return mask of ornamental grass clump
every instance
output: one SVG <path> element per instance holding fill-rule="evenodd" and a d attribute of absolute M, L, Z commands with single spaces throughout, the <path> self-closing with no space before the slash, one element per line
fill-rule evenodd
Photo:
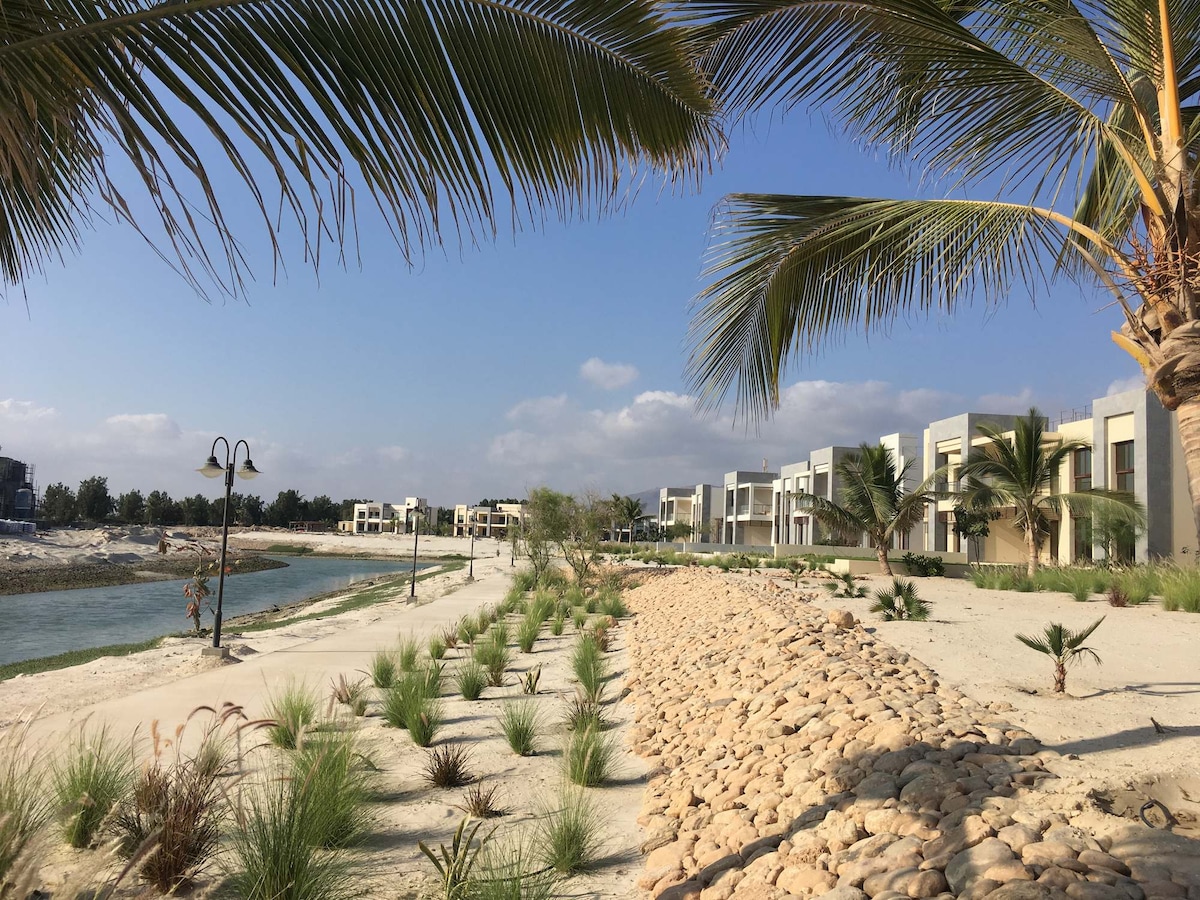
<path fill-rule="evenodd" d="M 413 741 L 417 746 L 428 747 L 433 743 L 444 721 L 444 714 L 443 707 L 440 701 L 429 697 L 423 697 L 409 712 L 409 716 L 405 721 L 405 725 Z"/>
<path fill-rule="evenodd" d="M 595 862 L 600 851 L 604 825 L 600 812 L 591 798 L 580 788 L 564 784 L 555 808 L 543 810 L 535 839 L 538 859 L 543 865 L 563 874 L 574 874 L 585 870 Z"/>
<path fill-rule="evenodd" d="M 466 616 L 458 623 L 457 633 L 458 641 L 465 645 L 473 645 L 479 632 L 476 619 L 471 616 Z"/>
<path fill-rule="evenodd" d="M 280 748 L 291 750 L 297 748 L 302 742 L 306 733 L 315 727 L 320 701 L 315 692 L 304 684 L 292 680 L 279 692 L 271 694 L 268 700 L 267 715 L 272 722 L 267 731 L 270 741 Z"/>
<path fill-rule="evenodd" d="M 398 663 L 395 655 L 392 651 L 380 650 L 373 655 L 368 673 L 375 687 L 384 690 L 390 688 L 395 681 L 398 671 Z"/>
<path fill-rule="evenodd" d="M 463 787 L 475 779 L 470 771 L 470 753 L 466 746 L 461 744 L 444 744 L 431 751 L 424 767 L 424 777 L 433 786 L 443 788 L 452 788 Z"/>
<path fill-rule="evenodd" d="M 1047 626 L 1041 636 L 1033 637 L 1019 634 L 1015 637 L 1028 647 L 1051 657 L 1055 665 L 1054 692 L 1060 693 L 1065 691 L 1067 667 L 1089 657 L 1098 664 L 1101 664 L 1100 656 L 1092 649 L 1083 644 L 1104 620 L 1103 616 L 1086 628 L 1077 632 L 1066 628 L 1058 623 L 1052 623 Z"/>
<path fill-rule="evenodd" d="M 424 672 L 410 672 L 396 682 L 385 694 L 382 701 L 381 713 L 387 725 L 398 728 L 407 728 L 409 723 L 417 715 L 422 702 L 431 698 L 427 690 L 428 684 Z"/>
<path fill-rule="evenodd" d="M 540 730 L 540 717 L 536 701 L 509 701 L 504 704 L 499 720 L 505 738 L 513 752 L 520 756 L 530 756 L 536 752 L 535 744 Z"/>
<path fill-rule="evenodd" d="M 428 640 L 428 653 L 431 660 L 436 662 L 442 660 L 447 650 L 447 645 L 441 635 L 433 635 Z"/>
<path fill-rule="evenodd" d="M 493 630 L 487 639 L 477 644 L 474 651 L 474 659 L 488 672 L 488 684 L 492 686 L 503 686 L 507 669 L 511 662 L 511 653 L 500 635 Z"/>
<path fill-rule="evenodd" d="M 578 689 L 574 696 L 567 702 L 567 706 L 563 721 L 564 728 L 568 731 L 589 730 L 600 731 L 608 727 L 608 721 L 603 713 L 602 698 L 598 697 L 594 699 L 589 697 Z"/>
<path fill-rule="evenodd" d="M 587 610 L 582 606 L 578 606 L 573 608 L 571 615 L 572 624 L 577 632 L 582 632 L 586 627 L 588 616 Z"/>
<path fill-rule="evenodd" d="M 327 849 L 338 849 L 357 844 L 366 833 L 371 823 L 368 801 L 371 785 L 355 732 L 324 734 L 321 739 L 309 741 L 293 757 L 289 775 L 297 789 L 303 793 L 303 806 L 309 813 L 310 840 L 315 846 Z"/>
<path fill-rule="evenodd" d="M 48 786 L 49 774 L 44 763 L 44 756 L 28 743 L 29 723 L 12 727 L 0 737 L 0 886 L 6 882 L 16 860 L 53 815 L 53 806 Z"/>
<path fill-rule="evenodd" d="M 88 734 L 82 728 L 53 766 L 54 797 L 62 819 L 62 834 L 68 845 L 78 849 L 88 848 L 95 844 L 102 825 L 112 809 L 132 791 L 134 780 L 134 769 L 131 749 L 114 743 L 105 727 Z"/>
<path fill-rule="evenodd" d="M 532 652 L 542 627 L 542 620 L 530 613 L 522 619 L 517 629 L 517 645 L 521 652 L 527 654 Z"/>
<path fill-rule="evenodd" d="M 501 803 L 498 796 L 500 785 L 496 784 L 487 785 L 481 784 L 469 785 L 464 794 L 463 801 L 455 806 L 474 818 L 483 819 L 500 817 L 506 814 L 507 810 Z"/>
<path fill-rule="evenodd" d="M 891 587 L 877 590 L 874 595 L 874 602 L 870 608 L 871 612 L 880 613 L 884 621 L 912 620 L 917 621 L 927 620 L 933 608 L 928 602 L 920 598 L 912 581 L 894 577 Z"/>
<path fill-rule="evenodd" d="M 566 775 L 572 783 L 585 787 L 592 787 L 600 785 L 611 778 L 615 764 L 617 748 L 610 736 L 602 734 L 598 728 L 582 728 L 570 732 L 564 750 L 564 760 Z"/>
<path fill-rule="evenodd" d="M 461 664 L 454 674 L 454 678 L 458 692 L 465 700 L 472 701 L 478 700 L 488 680 L 487 671 L 477 660 L 472 659 Z"/>
<path fill-rule="evenodd" d="M 605 592 L 601 597 L 599 607 L 601 613 L 614 619 L 625 618 L 628 614 L 628 609 L 621 594 L 614 592 Z"/>
<path fill-rule="evenodd" d="M 1168 566 L 1163 568 L 1160 578 L 1159 592 L 1162 600 L 1162 609 L 1170 611 L 1200 612 L 1200 569 L 1190 567 Z"/>
<path fill-rule="evenodd" d="M 407 673 L 417 670 L 420 654 L 420 645 L 416 638 L 410 635 L 401 639 L 397 651 L 397 658 L 401 672 Z"/>
<path fill-rule="evenodd" d="M 353 896 L 357 891 L 356 879 L 347 866 L 343 856 L 320 848 L 314 838 L 314 823 L 317 811 L 311 807 L 315 799 L 300 783 L 282 772 L 262 783 L 242 786 L 241 802 L 234 804 L 235 816 L 230 838 L 233 866 L 229 880 L 234 896 L 246 900 L 337 900 Z"/>
<path fill-rule="evenodd" d="M 550 631 L 553 636 L 562 636 L 564 629 L 566 615 L 565 611 L 559 607 L 550 621 Z"/>
<path fill-rule="evenodd" d="M 561 876 L 542 863 L 538 856 L 536 845 L 528 838 L 519 834 L 494 835 L 482 845 L 470 893 L 472 900 L 549 900 L 559 895 Z"/>
<path fill-rule="evenodd" d="M 603 691 L 607 670 L 607 662 L 594 635 L 589 633 L 582 633 L 578 639 L 572 652 L 571 661 L 572 670 L 582 690 L 589 699 L 598 701 Z"/>
<path fill-rule="evenodd" d="M 365 680 L 349 681 L 343 673 L 331 685 L 331 694 L 334 701 L 349 708 L 354 716 L 360 717 L 365 715 L 369 704 L 369 690 Z"/>

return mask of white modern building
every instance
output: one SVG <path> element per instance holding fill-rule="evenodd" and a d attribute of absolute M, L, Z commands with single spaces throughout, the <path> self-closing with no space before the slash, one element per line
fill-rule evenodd
<path fill-rule="evenodd" d="M 431 523 L 436 523 L 438 508 L 430 506 L 425 498 L 407 497 L 403 503 L 391 503 L 375 501 L 355 504 L 352 521 L 352 529 L 354 534 L 364 534 L 388 532 L 411 533 L 419 520 L 427 527 Z"/>
<path fill-rule="evenodd" d="M 764 463 L 764 470 L 759 472 L 740 470 L 726 473 L 723 484 L 723 511 L 724 523 L 721 543 L 756 546 L 770 546 L 772 541 L 773 521 L 773 507 L 772 498 L 773 484 L 780 474 L 767 471 Z"/>
<path fill-rule="evenodd" d="M 519 503 L 501 503 L 494 507 L 480 506 L 471 507 L 465 504 L 456 504 L 453 519 L 453 535 L 457 537 L 471 536 L 472 530 L 476 538 L 494 538 L 502 540 L 506 538 L 512 528 L 519 527 L 525 516 L 525 506 Z"/>

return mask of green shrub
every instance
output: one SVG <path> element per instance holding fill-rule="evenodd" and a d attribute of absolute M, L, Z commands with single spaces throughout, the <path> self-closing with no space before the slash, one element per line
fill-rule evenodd
<path fill-rule="evenodd" d="M 552 636 L 560 636 L 564 633 L 565 613 L 560 607 L 555 613 L 550 622 L 550 628 Z"/>
<path fill-rule="evenodd" d="M 394 652 L 382 650 L 375 653 L 371 662 L 369 674 L 375 687 L 386 690 L 391 687 L 397 677 L 398 665 Z"/>
<path fill-rule="evenodd" d="M 537 585 L 537 580 L 532 570 L 523 569 L 514 574 L 512 584 L 512 590 L 518 590 L 522 593 L 534 590 Z"/>
<path fill-rule="evenodd" d="M 96 842 L 101 826 L 112 809 L 131 792 L 134 778 L 131 749 L 114 745 L 105 727 L 89 734 L 81 730 L 54 765 L 54 790 L 56 803 L 63 815 L 63 838 L 76 849 L 91 847 Z"/>
<path fill-rule="evenodd" d="M 474 659 L 488 671 L 488 683 L 492 686 L 503 686 L 507 669 L 511 661 L 511 655 L 507 645 L 489 635 L 489 639 L 481 642 L 475 646 Z"/>
<path fill-rule="evenodd" d="M 441 635 L 433 635 L 428 640 L 428 652 L 431 660 L 436 661 L 443 659 L 447 649 L 447 645 Z"/>
<path fill-rule="evenodd" d="M 277 777 L 262 785 L 243 788 L 243 801 L 235 806 L 237 812 L 230 842 L 236 866 L 229 880 L 235 896 L 249 900 L 338 900 L 354 896 L 357 886 L 341 855 L 321 850 L 313 839 L 313 824 L 316 811 L 310 807 L 314 798 L 296 781 L 287 777 Z"/>
<path fill-rule="evenodd" d="M 498 621 L 490 627 L 486 635 L 486 639 L 492 643 L 499 646 L 507 646 L 510 642 L 511 636 L 509 627 L 507 623 Z"/>
<path fill-rule="evenodd" d="M 1160 591 L 1163 609 L 1170 611 L 1200 612 L 1200 569 L 1171 566 L 1163 568 L 1160 577 Z"/>
<path fill-rule="evenodd" d="M 880 613 L 885 621 L 891 621 L 908 619 L 920 621 L 927 620 L 931 611 L 931 604 L 920 598 L 913 582 L 894 577 L 892 587 L 877 590 L 874 595 L 874 604 L 869 608 L 871 612 Z"/>
<path fill-rule="evenodd" d="M 586 787 L 598 786 L 610 778 L 615 764 L 616 747 L 612 740 L 593 727 L 570 731 L 564 751 L 564 762 L 567 776 L 572 783 Z"/>
<path fill-rule="evenodd" d="M 430 691 L 433 687 L 428 676 L 428 670 L 407 673 L 384 695 L 381 713 L 388 726 L 407 729 L 410 723 L 417 719 L 425 702 L 436 699 L 439 694 Z"/>
<path fill-rule="evenodd" d="M 1116 571 L 1112 576 L 1114 584 L 1126 595 L 1128 605 L 1140 605 L 1149 601 L 1152 596 L 1160 593 L 1161 587 L 1160 583 L 1161 571 L 1159 566 L 1142 565 Z"/>
<path fill-rule="evenodd" d="M 479 633 L 476 619 L 470 616 L 465 616 L 459 623 L 457 631 L 457 636 L 460 643 L 467 645 L 473 645 L 476 637 Z"/>
<path fill-rule="evenodd" d="M 458 692 L 465 699 L 471 701 L 478 700 L 487 681 L 487 672 L 478 661 L 471 659 L 460 665 L 454 676 Z"/>
<path fill-rule="evenodd" d="M 306 733 L 314 728 L 317 718 L 320 701 L 315 692 L 302 683 L 290 680 L 282 690 L 269 696 L 266 716 L 274 723 L 266 730 L 272 744 L 284 749 L 296 749 L 302 742 Z"/>
<path fill-rule="evenodd" d="M 586 608 L 580 606 L 574 608 L 571 616 L 573 626 L 577 632 L 582 632 L 586 626 L 588 615 Z"/>
<path fill-rule="evenodd" d="M 540 588 L 551 591 L 560 596 L 571 587 L 571 583 L 565 572 L 556 568 L 548 568 L 542 574 L 537 586 Z"/>
<path fill-rule="evenodd" d="M 544 810 L 536 836 L 537 855 L 542 864 L 562 874 L 573 874 L 584 870 L 594 863 L 599 853 L 604 825 L 600 813 L 591 799 L 579 788 L 564 786 L 561 791 L 557 808 Z"/>
<path fill-rule="evenodd" d="M 537 703 L 533 701 L 509 701 L 504 704 L 499 720 L 504 735 L 513 752 L 520 756 L 529 756 L 535 752 L 535 744 L 540 727 Z"/>
<path fill-rule="evenodd" d="M 848 571 L 839 575 L 833 575 L 831 580 L 825 584 L 826 589 L 830 591 L 833 598 L 842 599 L 848 599 L 864 597 L 866 593 L 865 588 L 858 584 L 854 575 Z"/>
<path fill-rule="evenodd" d="M 598 700 L 603 690 L 605 678 L 607 674 L 607 663 L 594 634 L 582 633 L 577 641 L 572 653 L 571 660 L 572 670 L 582 689 L 589 698 Z"/>
<path fill-rule="evenodd" d="M 922 577 L 932 577 L 943 576 L 945 572 L 944 562 L 940 557 L 917 554 L 912 552 L 905 552 L 901 558 L 910 575 Z"/>
<path fill-rule="evenodd" d="M 290 776 L 303 796 L 303 806 L 309 813 L 310 840 L 315 846 L 327 849 L 347 847 L 358 842 L 367 831 L 371 820 L 367 804 L 370 785 L 354 733 L 333 733 L 308 743 L 294 756 Z"/>
<path fill-rule="evenodd" d="M 422 681 L 422 692 L 426 697 L 435 698 L 441 696 L 443 673 L 444 669 L 442 665 L 432 660 L 417 672 Z"/>

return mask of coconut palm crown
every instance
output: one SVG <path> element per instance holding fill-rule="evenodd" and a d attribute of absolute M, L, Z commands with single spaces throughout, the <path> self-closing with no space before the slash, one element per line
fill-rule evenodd
<path fill-rule="evenodd" d="M 1200 530 L 1200 182 L 1195 175 L 1200 146 L 1200 0 L 1037 0 L 982 0 L 968 4 L 931 0 L 678 0 L 678 13 L 692 23 L 702 67 L 731 116 L 770 108 L 820 109 L 835 129 L 918 170 L 924 183 L 945 185 L 945 194 L 924 199 L 736 193 L 727 198 L 715 228 L 708 275 L 692 325 L 691 382 L 708 404 L 735 390 L 740 409 L 756 418 L 778 406 L 780 377 L 791 361 L 852 330 L 885 331 L 902 316 L 953 313 L 971 301 L 997 306 L 1022 284 L 1031 290 L 1056 273 L 1098 286 L 1120 320 L 1112 339 L 1135 359 L 1164 406 L 1178 412 L 1196 523 Z"/>
<path fill-rule="evenodd" d="M 987 443 L 972 448 L 960 472 L 964 505 L 974 511 L 1013 509 L 1012 525 L 1024 535 L 1027 552 L 1027 572 L 1031 576 L 1036 572 L 1040 548 L 1050 533 L 1050 519 L 1069 509 L 1074 516 L 1098 512 L 1115 521 L 1139 526 L 1145 523 L 1145 513 L 1140 503 L 1129 493 L 1099 489 L 1079 492 L 1052 492 L 1054 479 L 1075 450 L 1090 448 L 1087 442 L 1076 440 L 1046 440 L 1044 418 L 1036 408 L 1031 408 L 1027 415 L 1015 421 L 1011 438 L 998 428 L 984 424 L 977 427 Z"/>
<path fill-rule="evenodd" d="M 907 533 L 924 519 L 926 505 L 939 497 L 932 487 L 942 471 L 933 474 L 913 491 L 905 492 L 904 481 L 912 460 L 898 471 L 891 451 L 886 446 L 863 443 L 857 452 L 848 453 L 835 465 L 841 484 L 838 503 L 802 491 L 793 495 L 798 509 L 808 510 L 815 519 L 847 540 L 865 533 L 875 550 L 882 574 L 892 575 L 888 553 L 894 535 Z"/>
<path fill-rule="evenodd" d="M 79 245 L 82 230 L 98 217 L 115 217 L 137 227 L 197 288 L 213 283 L 236 295 L 248 265 L 224 211 L 232 200 L 255 211 L 279 262 L 281 234 L 297 233 L 309 261 L 353 243 L 355 208 L 373 205 L 407 257 L 454 231 L 468 242 L 488 237 L 498 221 L 537 225 L 542 217 L 610 206 L 631 170 L 650 169 L 671 177 L 696 177 L 719 142 L 709 103 L 679 31 L 668 27 L 654 0 L 104 0 L 4 0 L 0 28 L 0 277 L 15 285 Z"/>

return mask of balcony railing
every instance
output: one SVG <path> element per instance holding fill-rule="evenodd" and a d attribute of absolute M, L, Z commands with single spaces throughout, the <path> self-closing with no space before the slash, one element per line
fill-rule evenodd
<path fill-rule="evenodd" d="M 750 515 L 771 516 L 771 505 L 766 503 L 755 503 L 753 504 L 740 504 L 737 508 L 737 516 Z"/>

